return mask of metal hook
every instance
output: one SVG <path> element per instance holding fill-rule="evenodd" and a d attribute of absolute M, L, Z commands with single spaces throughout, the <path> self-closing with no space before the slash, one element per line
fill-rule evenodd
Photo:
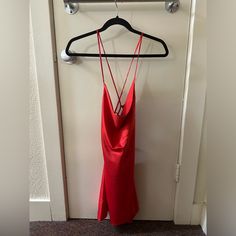
<path fill-rule="evenodd" d="M 117 11 L 117 18 L 119 13 L 118 3 L 117 5 L 117 0 L 115 0 L 115 3 Z"/>

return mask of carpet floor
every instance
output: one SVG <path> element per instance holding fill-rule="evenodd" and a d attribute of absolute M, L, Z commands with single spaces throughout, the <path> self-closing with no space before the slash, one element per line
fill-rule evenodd
<path fill-rule="evenodd" d="M 105 220 L 99 223 L 97 220 L 83 219 L 76 220 L 70 220 L 66 222 L 30 222 L 30 235 L 33 236 L 116 236 L 121 235 L 126 236 L 130 235 L 147 236 L 197 236 L 202 236 L 206 235 L 202 232 L 201 226 L 176 225 L 172 222 L 166 221 L 133 221 L 133 223 L 116 227 L 111 226 L 108 220 Z"/>

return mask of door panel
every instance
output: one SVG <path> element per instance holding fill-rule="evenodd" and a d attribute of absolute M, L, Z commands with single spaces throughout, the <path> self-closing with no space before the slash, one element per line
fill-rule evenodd
<path fill-rule="evenodd" d="M 167 220 L 172 220 L 175 197 L 175 168 L 177 160 L 180 134 L 182 102 L 185 76 L 189 18 L 190 0 L 181 0 L 181 7 L 177 13 L 173 14 L 165 12 L 163 3 L 118 3 L 120 16 L 128 20 L 137 29 L 164 39 L 170 50 L 170 55 L 166 58 L 141 59 L 136 84 L 136 154 L 135 177 L 140 209 L 136 219 Z M 69 213 L 71 218 L 96 218 L 97 208 L 103 161 L 100 138 L 102 83 L 99 60 L 98 58 L 80 58 L 76 64 L 68 65 L 60 61 L 58 63 L 65 149 L 69 202 Z M 63 1 L 54 1 L 54 7 L 56 34 L 57 52 L 58 58 L 70 38 L 95 29 L 101 27 L 106 20 L 116 15 L 115 3 L 101 3 L 97 4 L 89 3 L 80 5 L 80 11 L 75 15 L 65 14 Z M 116 52 L 132 53 L 139 37 L 132 34 L 120 26 L 114 26 L 101 34 L 107 52 Z M 117 59 L 110 59 L 111 66 L 116 80 L 120 88 L 124 79 L 130 59 Z M 97 40 L 95 34 L 72 45 L 73 49 L 77 51 L 98 52 Z M 156 42 L 144 39 L 142 47 L 142 52 L 156 53 L 163 49 Z M 116 98 L 109 75 L 106 69 L 106 81 L 114 103 Z M 131 76 L 124 92 L 128 91 L 131 81 Z"/>

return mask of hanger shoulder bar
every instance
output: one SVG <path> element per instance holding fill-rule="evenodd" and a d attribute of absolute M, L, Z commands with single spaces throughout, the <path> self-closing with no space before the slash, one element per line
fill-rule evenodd
<path fill-rule="evenodd" d="M 167 53 L 159 54 L 142 54 L 138 55 L 130 54 L 101 54 L 101 57 L 124 58 L 131 58 L 135 57 L 146 58 L 163 57 L 167 57 L 168 53 L 167 51 Z M 77 57 L 99 57 L 99 54 L 95 53 L 74 53 L 68 52 L 69 57 L 70 56 Z"/>

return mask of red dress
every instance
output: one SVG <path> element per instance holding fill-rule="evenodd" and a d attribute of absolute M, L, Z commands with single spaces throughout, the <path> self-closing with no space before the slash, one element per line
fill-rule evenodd
<path fill-rule="evenodd" d="M 132 58 L 120 95 L 118 92 L 107 57 L 105 57 L 111 77 L 118 99 L 118 101 L 114 110 L 111 100 L 108 89 L 105 83 L 104 76 L 103 65 L 101 55 L 102 48 L 105 55 L 105 51 L 99 32 L 97 32 L 98 43 L 99 49 L 101 70 L 104 88 L 103 89 L 102 114 L 101 138 L 104 161 L 103 171 L 98 206 L 98 220 L 102 220 L 106 218 L 108 211 L 110 216 L 110 221 L 112 225 L 118 225 L 127 223 L 131 223 L 139 208 L 138 203 L 134 180 L 135 145 L 135 82 L 138 63 L 138 56 L 136 59 L 136 66 L 133 80 L 128 93 L 125 104 L 121 104 L 121 99 L 129 73 L 135 57 Z M 134 53 L 139 55 L 142 41 L 142 36 L 141 34 Z"/>

